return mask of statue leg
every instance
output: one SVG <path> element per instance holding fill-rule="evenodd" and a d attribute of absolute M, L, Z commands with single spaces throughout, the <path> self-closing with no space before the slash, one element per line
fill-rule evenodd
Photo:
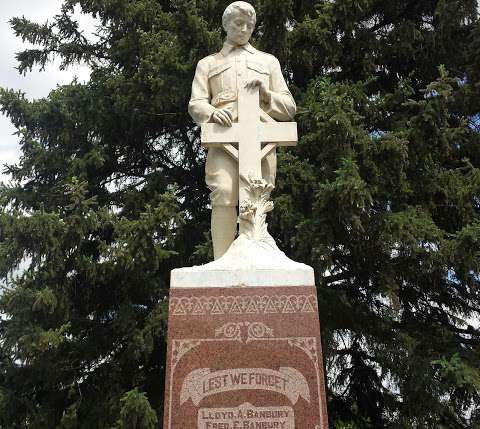
<path fill-rule="evenodd" d="M 236 207 L 226 206 L 213 206 L 211 218 L 211 231 L 214 254 L 214 260 L 218 259 L 226 253 L 235 238 L 237 230 L 237 212 Z"/>
<path fill-rule="evenodd" d="M 261 167 L 262 169 L 262 176 L 264 180 L 273 185 L 275 185 L 276 172 L 277 164 L 277 159 L 276 150 L 272 150 L 262 161 Z"/>
<path fill-rule="evenodd" d="M 220 258 L 228 249 L 234 240 L 237 232 L 237 211 L 236 207 L 238 204 L 238 165 L 222 148 L 211 148 L 208 153 L 206 167 L 206 181 L 207 185 L 211 191 L 210 198 L 212 203 L 211 230 L 214 254 L 214 259 Z"/>

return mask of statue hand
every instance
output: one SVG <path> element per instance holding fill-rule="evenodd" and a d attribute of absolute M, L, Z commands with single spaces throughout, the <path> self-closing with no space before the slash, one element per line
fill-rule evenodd
<path fill-rule="evenodd" d="M 255 78 L 251 80 L 246 82 L 245 87 L 247 89 L 253 89 L 257 87 L 259 87 L 259 91 L 260 99 L 264 102 L 269 102 L 271 97 L 270 91 L 267 87 L 264 82 L 257 78 Z"/>
<path fill-rule="evenodd" d="M 212 117 L 213 122 L 214 122 L 221 125 L 231 127 L 232 125 L 233 120 L 233 116 L 229 108 L 224 108 L 222 109 L 217 109 L 213 112 Z"/>

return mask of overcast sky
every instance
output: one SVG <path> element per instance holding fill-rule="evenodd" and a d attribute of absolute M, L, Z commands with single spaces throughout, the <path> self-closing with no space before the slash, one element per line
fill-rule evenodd
<path fill-rule="evenodd" d="M 0 86 L 23 91 L 29 99 L 35 99 L 46 97 L 55 86 L 70 83 L 75 75 L 81 81 L 89 80 L 89 69 L 85 66 L 74 66 L 65 71 L 59 71 L 59 62 L 55 61 L 47 66 L 44 71 L 33 70 L 24 76 L 20 75 L 16 69 L 15 53 L 31 46 L 23 43 L 20 38 L 15 37 L 8 21 L 13 17 L 20 17 L 24 16 L 32 21 L 42 23 L 53 18 L 60 10 L 62 0 L 0 0 L 0 38 L 2 45 L 0 49 Z M 3 164 L 16 162 L 19 158 L 20 154 L 17 136 L 11 135 L 16 131 L 7 117 L 0 115 L 0 170 L 4 170 Z M 95 21 L 89 16 L 78 13 L 75 15 L 80 25 L 80 29 L 85 31 L 86 35 L 91 34 L 95 29 Z M 0 172 L 0 182 L 8 178 Z"/>

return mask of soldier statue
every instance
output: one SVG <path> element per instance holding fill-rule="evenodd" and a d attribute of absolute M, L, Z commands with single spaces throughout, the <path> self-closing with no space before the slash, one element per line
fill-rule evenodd
<path fill-rule="evenodd" d="M 238 95 L 241 88 L 258 88 L 259 92 L 260 108 L 276 121 L 291 121 L 296 113 L 296 105 L 283 77 L 279 62 L 273 55 L 258 50 L 248 43 L 256 24 L 256 13 L 252 5 L 243 1 L 235 1 L 225 9 L 222 19 L 223 28 L 226 32 L 226 39 L 220 52 L 207 56 L 198 62 L 192 86 L 191 99 L 189 103 L 189 113 L 197 124 L 211 122 L 230 128 L 238 119 Z M 215 260 L 220 258 L 228 249 L 235 238 L 237 229 L 238 180 L 238 163 L 222 147 L 213 147 L 208 150 L 206 165 L 206 182 L 211 192 L 210 196 L 212 205 L 211 230 Z M 262 175 L 264 180 L 273 185 L 275 180 L 276 168 L 276 153 L 274 149 L 262 160 Z"/>

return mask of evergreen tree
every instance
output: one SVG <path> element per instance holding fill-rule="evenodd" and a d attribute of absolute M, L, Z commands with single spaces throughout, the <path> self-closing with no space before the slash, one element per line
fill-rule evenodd
<path fill-rule="evenodd" d="M 480 27 L 476 0 L 316 0 L 252 0 L 259 14 L 254 45 L 278 57 L 297 101 L 300 142 L 296 150 L 281 151 L 271 231 L 288 255 L 315 267 L 328 378 L 329 415 L 332 428 L 480 428 L 480 263 Z M 5 283 L 0 302 L 0 428 L 161 428 L 169 272 L 172 268 L 206 261 L 211 251 L 206 235 L 209 227 L 208 193 L 203 177 L 205 153 L 200 146 L 198 129 L 185 112 L 196 61 L 222 47 L 221 15 L 229 0 L 65 0 L 60 14 L 44 25 L 16 17 L 10 22 L 17 36 L 38 46 L 17 54 L 20 73 L 43 66 L 56 55 L 65 67 L 81 60 L 92 68 L 91 81 L 58 87 L 45 99 L 30 101 L 21 93 L 0 89 L 0 106 L 17 128 L 23 154 L 19 164 L 5 167 L 13 182 L 0 186 L 0 276 Z M 96 40 L 84 38 L 72 16 L 75 5 L 101 22 Z"/>

